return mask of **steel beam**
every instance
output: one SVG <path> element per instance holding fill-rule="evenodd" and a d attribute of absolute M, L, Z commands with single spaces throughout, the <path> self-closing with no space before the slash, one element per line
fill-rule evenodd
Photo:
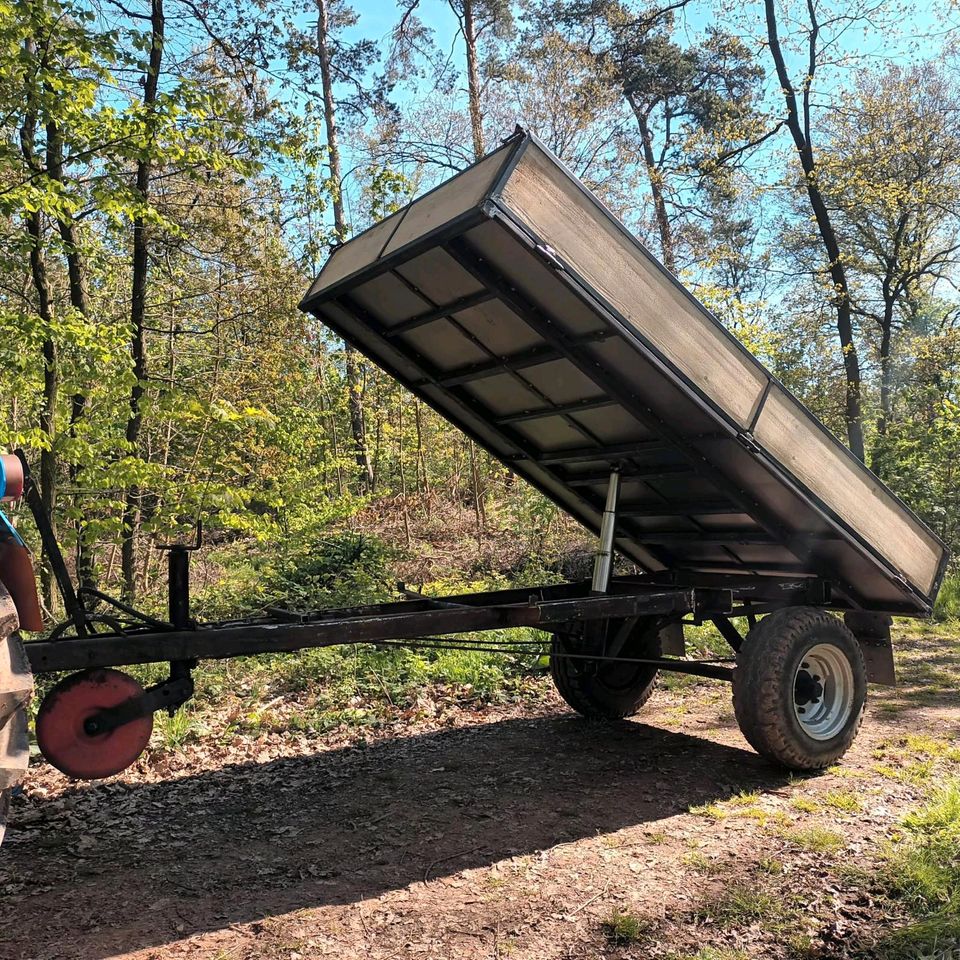
<path fill-rule="evenodd" d="M 193 630 L 145 631 L 137 634 L 88 636 L 66 640 L 30 642 L 24 645 L 34 673 L 153 662 L 228 658 L 237 656 L 294 651 L 299 649 L 417 638 L 426 633 L 449 634 L 527 626 L 549 629 L 553 625 L 652 614 L 684 613 L 694 609 L 695 591 L 691 588 L 658 589 L 511 605 L 446 607 L 408 611 L 403 601 L 374 614 L 342 617 L 333 613 L 326 619 L 301 623 L 260 621 L 208 625 Z"/>

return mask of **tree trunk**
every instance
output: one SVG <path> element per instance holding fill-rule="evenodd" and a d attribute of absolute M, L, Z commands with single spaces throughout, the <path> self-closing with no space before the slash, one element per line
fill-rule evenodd
<path fill-rule="evenodd" d="M 892 340 L 895 303 L 890 291 L 889 278 L 885 277 L 883 283 L 884 310 L 881 325 L 881 336 L 879 358 L 881 374 L 880 387 L 880 402 L 881 412 L 877 422 L 877 432 L 881 437 L 886 435 L 889 423 L 892 418 L 892 383 L 893 379 L 892 358 Z"/>
<path fill-rule="evenodd" d="M 481 106 L 481 95 L 477 51 L 477 40 L 473 0 L 463 0 L 463 10 L 462 21 L 466 52 L 468 91 L 468 101 L 475 160 L 479 160 L 484 154 L 483 118 Z"/>
<path fill-rule="evenodd" d="M 57 466 L 55 443 L 56 437 L 56 411 L 59 389 L 59 377 L 56 345 L 51 336 L 52 319 L 51 295 L 43 253 L 42 227 L 40 213 L 28 214 L 26 226 L 30 239 L 30 259 L 32 280 L 37 295 L 38 313 L 47 331 L 42 346 L 44 366 L 43 402 L 39 415 L 39 426 L 46 439 L 46 447 L 40 451 L 39 485 L 41 504 L 55 532 L 55 521 Z M 45 609 L 53 614 L 55 606 L 54 578 L 48 563 L 44 563 L 40 570 L 41 592 Z"/>
<path fill-rule="evenodd" d="M 482 121 L 481 96 L 477 52 L 477 40 L 473 0 L 464 0 L 462 21 L 466 52 L 468 88 L 468 103 L 475 160 L 479 160 L 484 154 L 485 150 Z M 479 547 L 482 527 L 483 512 L 477 472 L 475 446 L 471 438 L 468 443 L 471 472 L 472 497 L 476 518 L 478 543 Z"/>
<path fill-rule="evenodd" d="M 836 323 L 846 378 L 845 417 L 850 450 L 863 462 L 865 458 L 862 413 L 862 386 L 859 362 L 854 336 L 850 293 L 838 240 L 829 211 L 819 188 L 812 143 L 810 139 L 809 93 L 815 69 L 819 26 L 816 21 L 814 8 L 810 5 L 811 27 L 809 38 L 809 61 L 804 87 L 802 120 L 796 93 L 787 69 L 777 29 L 775 0 L 765 0 L 765 12 L 769 45 L 787 108 L 786 123 L 792 135 L 804 175 L 805 186 L 827 259 L 828 271 L 834 291 L 831 301 L 836 313 Z"/>
<path fill-rule="evenodd" d="M 70 304 L 84 319 L 90 316 L 86 277 L 86 271 L 75 221 L 69 217 L 63 217 L 58 220 L 58 230 L 64 246 L 68 270 Z M 74 522 L 77 539 L 76 556 L 76 572 L 79 585 L 88 588 L 96 587 L 94 574 L 92 553 L 86 537 L 82 510 L 78 510 L 78 519 Z M 47 169 L 51 178 L 59 183 L 64 183 L 62 138 L 57 124 L 50 120 L 47 125 Z M 78 390 L 71 399 L 70 438 L 75 439 L 77 426 L 86 411 L 86 397 Z M 81 470 L 77 464 L 71 462 L 68 467 L 71 486 L 76 488 L 79 482 Z"/>
<path fill-rule="evenodd" d="M 131 353 L 133 364 L 134 382 L 129 399 L 129 413 L 125 434 L 129 455 L 135 455 L 143 423 L 142 400 L 147 373 L 147 363 L 145 339 L 145 324 L 149 247 L 149 232 L 145 217 L 141 214 L 134 219 L 133 238 L 131 303 Z M 124 598 L 130 601 L 135 598 L 137 589 L 136 544 L 139 527 L 140 490 L 136 484 L 131 484 L 126 491 L 122 523 L 121 565 Z M 157 100 L 163 54 L 165 21 L 162 0 L 151 0 L 151 46 L 148 68 L 144 78 L 143 101 L 148 125 Z M 136 172 L 136 189 L 142 203 L 146 204 L 149 198 L 152 162 L 149 152 L 138 162 Z"/>
<path fill-rule="evenodd" d="M 342 196 L 342 177 L 330 50 L 330 0 L 317 0 L 317 51 L 320 67 L 332 195 L 335 233 L 338 242 L 344 242 L 347 232 Z M 363 401 L 361 361 L 355 349 L 350 344 L 345 344 L 345 369 L 348 391 L 348 404 L 355 455 L 361 487 L 369 492 L 374 482 L 373 470 L 367 449 Z"/>
<path fill-rule="evenodd" d="M 39 426 L 46 439 L 46 447 L 40 451 L 39 486 L 42 506 L 54 529 L 55 517 L 57 469 L 55 443 L 59 377 L 57 351 L 52 335 L 52 298 L 43 249 L 43 226 L 40 212 L 34 210 L 25 217 L 25 226 L 30 242 L 29 256 L 32 282 L 36 293 L 38 314 L 44 326 L 42 352 L 44 367 L 43 402 L 39 415 Z M 27 167 L 35 174 L 43 173 L 43 166 L 36 154 L 35 141 L 37 122 L 36 97 L 34 89 L 29 86 L 25 92 L 27 107 L 20 133 L 20 147 Z M 42 600 L 48 612 L 53 612 L 55 603 L 54 580 L 49 564 L 45 562 L 41 567 L 40 575 Z M 30 57 L 36 56 L 36 45 L 31 39 L 25 43 L 25 52 Z"/>
<path fill-rule="evenodd" d="M 877 421 L 877 440 L 873 446 L 870 465 L 873 472 L 882 478 L 886 474 L 887 460 L 887 450 L 884 442 L 892 416 L 893 374 L 892 351 L 893 322 L 895 303 L 890 291 L 890 277 L 885 277 L 882 284 L 882 289 L 884 300 L 884 310 L 881 322 L 881 337 L 879 351 L 880 377 L 880 415 Z"/>
<path fill-rule="evenodd" d="M 645 169 L 647 173 L 654 205 L 655 219 L 660 239 L 661 252 L 663 265 L 673 274 L 677 272 L 674 241 L 663 189 L 663 173 L 657 166 L 653 149 L 653 140 L 648 117 L 634 102 L 630 100 L 640 130 Z"/>

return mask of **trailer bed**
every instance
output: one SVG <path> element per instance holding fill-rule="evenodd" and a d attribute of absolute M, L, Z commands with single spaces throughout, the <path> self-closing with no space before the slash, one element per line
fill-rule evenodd
<path fill-rule="evenodd" d="M 587 527 L 599 531 L 609 474 L 618 469 L 621 479 L 615 547 L 650 574 L 755 576 L 827 579 L 842 606 L 909 615 L 929 614 L 948 556 L 942 541 L 857 460 L 671 275 L 535 137 L 520 133 L 487 157 L 333 251 L 301 305 Z"/>

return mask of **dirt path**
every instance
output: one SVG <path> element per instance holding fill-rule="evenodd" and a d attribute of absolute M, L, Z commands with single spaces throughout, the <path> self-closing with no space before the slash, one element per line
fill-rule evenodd
<path fill-rule="evenodd" d="M 330 749 L 329 740 L 276 737 L 247 744 L 248 753 L 275 758 L 212 767 L 206 745 L 175 759 L 169 780 L 156 768 L 79 789 L 43 765 L 34 772 L 0 854 L 0 956 L 1 960 L 128 957 L 255 958 L 525 958 L 693 955 L 707 944 L 729 952 L 713 956 L 859 956 L 876 933 L 896 920 L 847 869 L 852 864 L 869 869 L 882 839 L 947 764 L 940 746 L 960 734 L 955 645 L 915 634 L 901 645 L 904 687 L 875 695 L 865 730 L 845 765 L 820 777 L 796 780 L 772 769 L 747 749 L 733 722 L 726 688 L 708 683 L 662 690 L 639 720 L 605 728 L 571 716 L 551 695 L 539 703 L 452 713 L 431 728 Z"/>

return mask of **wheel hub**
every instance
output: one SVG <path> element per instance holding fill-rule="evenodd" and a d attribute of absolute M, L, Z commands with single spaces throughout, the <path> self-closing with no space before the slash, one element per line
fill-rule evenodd
<path fill-rule="evenodd" d="M 819 675 L 813 675 L 801 667 L 797 675 L 795 683 L 795 702 L 798 707 L 819 702 L 823 698 L 824 688 Z"/>
<path fill-rule="evenodd" d="M 845 653 L 838 647 L 829 643 L 819 643 L 810 647 L 801 659 L 794 677 L 793 711 L 805 733 L 813 739 L 818 741 L 829 740 L 841 732 L 852 714 L 855 689 L 853 669 Z"/>

